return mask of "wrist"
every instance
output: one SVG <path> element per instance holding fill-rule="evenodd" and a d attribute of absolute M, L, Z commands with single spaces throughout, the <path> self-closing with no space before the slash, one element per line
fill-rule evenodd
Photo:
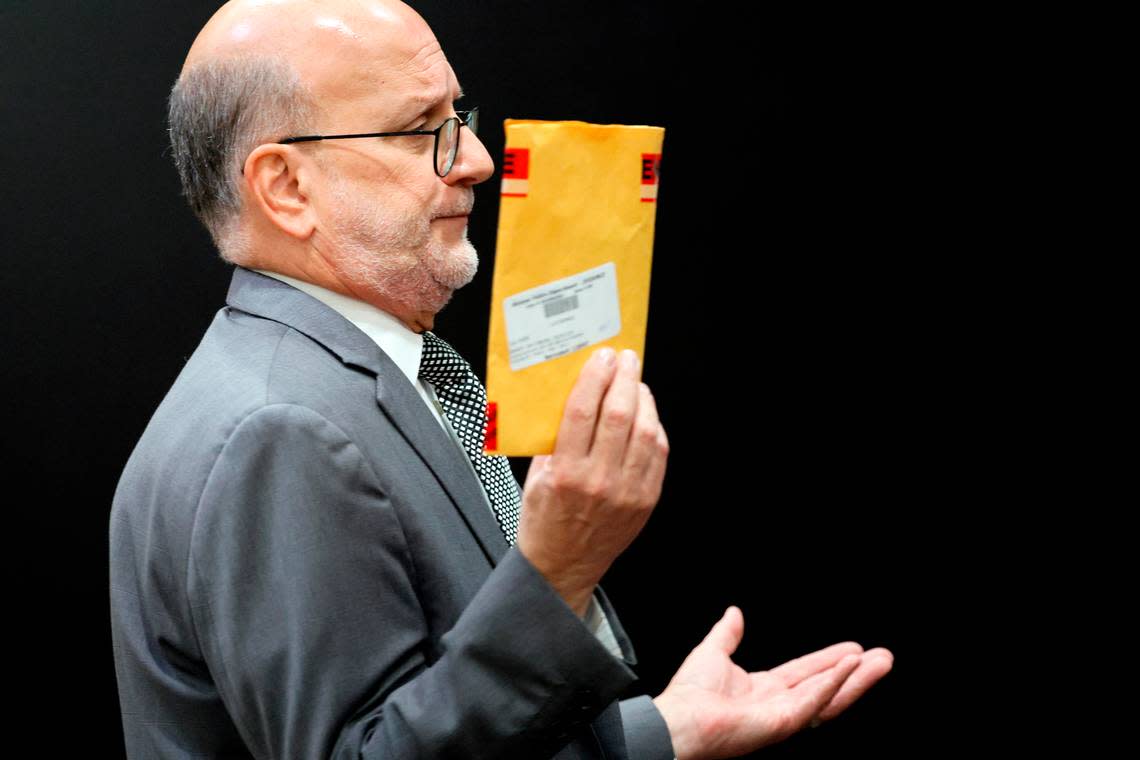
<path fill-rule="evenodd" d="M 540 553 L 525 549 L 520 543 L 519 550 L 563 600 L 579 617 L 584 619 L 597 583 L 597 579 L 559 567 L 553 563 L 545 561 Z"/>
<path fill-rule="evenodd" d="M 573 610 L 578 617 L 584 620 L 586 616 L 593 593 L 593 588 L 582 591 L 577 591 L 566 593 L 559 591 L 559 594 L 570 608 Z"/>
<path fill-rule="evenodd" d="M 676 760 L 697 760 L 701 757 L 699 753 L 700 745 L 696 736 L 695 726 L 690 713 L 683 701 L 675 698 L 667 690 L 653 699 L 653 703 L 665 722 L 668 729 Z"/>

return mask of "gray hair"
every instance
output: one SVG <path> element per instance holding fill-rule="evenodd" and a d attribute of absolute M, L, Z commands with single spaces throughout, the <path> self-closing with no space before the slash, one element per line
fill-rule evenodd
<path fill-rule="evenodd" d="M 245 56 L 205 62 L 186 70 L 173 86 L 169 100 L 168 116 L 170 145 L 185 197 L 197 217 L 205 225 L 224 260 L 238 265 L 248 256 L 248 241 L 240 226 L 242 166 L 247 156 L 260 143 L 308 131 L 316 116 L 315 102 L 302 84 L 295 68 L 282 59 L 266 56 Z"/>

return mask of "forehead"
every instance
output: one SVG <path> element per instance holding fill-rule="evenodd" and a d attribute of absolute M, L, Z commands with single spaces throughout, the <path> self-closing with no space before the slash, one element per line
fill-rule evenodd
<path fill-rule="evenodd" d="M 397 73 L 387 73 L 383 76 L 391 85 L 386 89 L 398 99 L 394 106 L 402 105 L 413 110 L 420 110 L 442 102 L 449 102 L 459 96 L 461 91 L 457 76 L 447 60 L 438 42 L 433 39 L 398 68 Z"/>
<path fill-rule="evenodd" d="M 385 120 L 411 118 L 437 104 L 449 102 L 461 94 L 460 84 L 439 43 L 425 23 L 389 24 L 368 24 L 344 37 L 335 54 L 326 60 L 325 95 L 320 98 L 333 110 L 354 109 L 363 110 L 371 115 L 386 114 Z"/>

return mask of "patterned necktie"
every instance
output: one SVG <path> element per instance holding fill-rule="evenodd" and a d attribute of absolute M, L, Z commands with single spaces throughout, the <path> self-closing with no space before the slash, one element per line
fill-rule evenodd
<path fill-rule="evenodd" d="M 485 389 L 466 361 L 446 342 L 429 331 L 424 331 L 422 355 L 419 371 L 420 378 L 431 383 L 446 415 L 464 448 L 486 492 L 509 545 L 516 544 L 521 498 L 519 489 L 506 457 L 500 455 L 488 456 L 483 453 L 487 402 Z"/>

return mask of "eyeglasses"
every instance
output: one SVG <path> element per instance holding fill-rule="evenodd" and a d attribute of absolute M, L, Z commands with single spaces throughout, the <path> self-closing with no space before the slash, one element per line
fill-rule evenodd
<path fill-rule="evenodd" d="M 433 154 L 433 166 L 437 175 L 443 178 L 450 172 L 458 152 L 460 126 L 466 126 L 477 135 L 478 117 L 478 106 L 469 110 L 456 112 L 457 116 L 448 118 L 436 130 L 422 130 L 334 135 L 320 135 L 291 137 L 280 140 L 278 144 L 288 144 L 333 139 L 343 139 L 400 136 L 433 135 L 435 139 L 435 148 Z"/>

